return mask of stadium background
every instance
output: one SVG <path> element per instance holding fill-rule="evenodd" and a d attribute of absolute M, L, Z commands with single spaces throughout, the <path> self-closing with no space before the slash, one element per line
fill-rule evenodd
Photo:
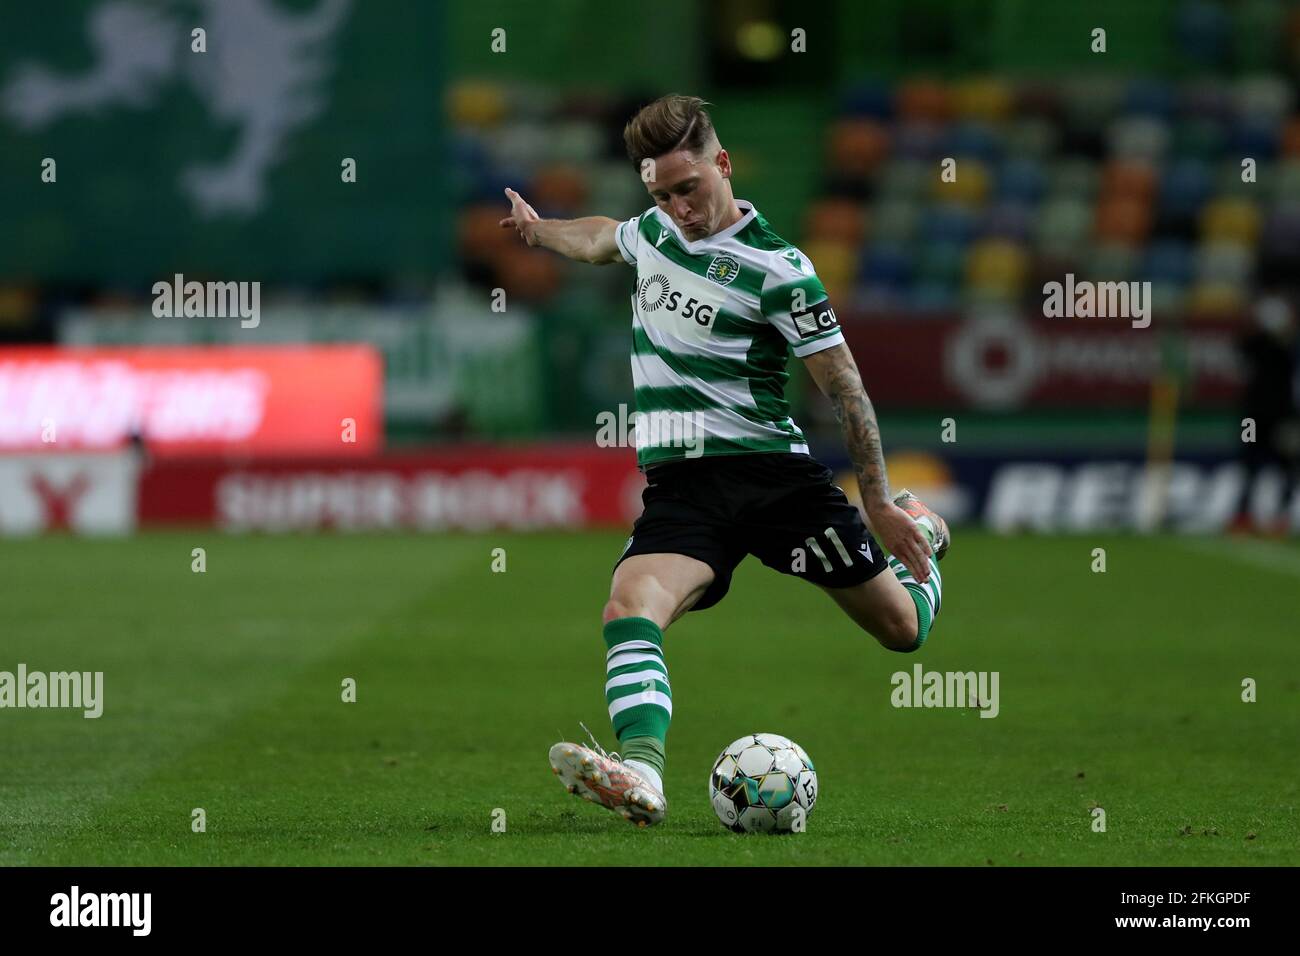
<path fill-rule="evenodd" d="M 747 565 L 723 608 L 680 624 L 673 683 L 694 716 L 678 722 L 668 782 L 700 787 L 720 727 L 750 729 L 757 700 L 829 770 L 816 862 L 885 862 L 1295 862 L 1294 542 L 1228 539 L 1229 530 L 1295 535 L 1294 337 L 1270 296 L 1294 297 L 1300 269 L 1300 8 L 1279 0 L 761 2 L 555 3 L 163 2 L 76 0 L 6 23 L 0 45 L 0 539 L 0 570 L 15 587 L 0 620 L 8 661 L 107 670 L 124 720 L 108 732 L 20 713 L 24 735 L 7 737 L 0 859 L 11 862 L 585 861 L 565 835 L 603 831 L 591 817 L 525 816 L 548 836 L 511 852 L 442 840 L 504 799 L 486 760 L 537 760 L 539 742 L 517 728 L 573 725 L 572 669 L 586 668 L 610 565 L 640 504 L 632 450 L 597 447 L 597 418 L 631 402 L 626 268 L 570 264 L 497 228 L 509 184 L 547 216 L 634 216 L 650 204 L 621 147 L 621 127 L 636 106 L 670 90 L 704 95 L 736 167 L 735 189 L 810 256 L 830 291 L 880 418 L 893 486 L 910 485 L 960 526 L 930 666 L 988 666 L 1034 690 L 993 722 L 918 713 L 914 724 L 835 679 L 897 666 L 847 633 L 790 667 L 784 634 L 844 630 L 831 608 Z M 1077 278 L 1153 282 L 1154 321 L 1043 319 L 1042 283 Z M 261 319 L 154 316 L 154 282 L 261 281 Z M 818 457 L 847 466 L 830 410 L 794 362 L 789 396 Z M 200 783 L 226 800 L 227 842 L 204 847 L 165 835 Z M 1063 834 L 1059 821 L 1121 796 L 1134 825 L 1114 852 Z M 345 720 L 327 708 L 340 674 L 358 674 L 374 710 Z M 1241 674 L 1275 679 L 1267 719 L 1235 703 Z M 1240 440 L 1251 376 L 1268 378 L 1253 400 L 1272 437 L 1253 449 Z M 533 808 L 554 803 L 550 779 L 518 784 Z M 737 860 L 791 861 L 795 850 L 747 847 Z M 682 803 L 692 834 L 714 833 L 707 809 Z M 203 546 L 212 564 L 195 591 L 190 549 Z M 679 861 L 715 860 L 704 843 L 674 848 Z M 577 713 L 599 724 L 598 680 Z M 207 53 L 190 53 L 190 27 L 207 23 Z M 516 644 L 525 610 L 543 641 Z M 509 553 L 509 574 L 489 573 L 495 547 Z M 445 795 L 448 752 L 464 793 Z M 807 53 L 789 51 L 793 28 L 806 30 Z M 1112 555 L 1110 573 L 1096 576 L 1096 547 Z M 712 693 L 721 668 L 734 693 Z"/>
<path fill-rule="evenodd" d="M 593 270 L 526 247 L 497 226 L 503 185 L 516 186 L 545 216 L 635 215 L 649 203 L 620 150 L 621 125 L 637 105 L 670 88 L 706 95 L 738 167 L 737 190 L 810 255 L 831 292 L 881 418 L 895 484 L 921 486 L 953 519 L 1050 530 L 1157 523 L 1141 510 L 1143 462 L 1176 456 L 1166 522 L 1190 530 L 1221 530 L 1243 510 L 1268 527 L 1297 527 L 1285 476 L 1297 439 L 1286 434 L 1271 469 L 1239 470 L 1246 368 L 1239 347 L 1261 293 L 1293 290 L 1300 251 L 1300 123 L 1294 87 L 1300 19 L 1291 5 L 1272 2 L 1067 5 L 932 3 L 698 5 L 679 1 L 611 19 L 594 4 L 413 6 L 409 32 L 390 29 L 390 12 L 338 2 L 317 37 L 273 39 L 251 56 L 222 52 L 239 34 L 239 16 L 215 24 L 211 70 L 138 65 L 134 91 L 116 87 L 89 37 L 115 4 L 74 3 L 5 35 L 4 274 L 0 329 L 6 341 L 68 347 L 362 342 L 383 354 L 382 427 L 365 420 L 359 446 L 407 452 L 481 441 L 505 446 L 570 441 L 587 482 L 609 482 L 594 445 L 597 416 L 629 403 L 624 269 Z M 327 489 L 280 489 L 307 511 L 277 518 L 229 515 L 192 496 L 163 442 L 144 490 L 140 520 L 195 519 L 242 526 L 471 526 L 627 522 L 636 494 L 587 495 L 565 515 L 493 511 L 494 493 L 445 486 L 446 508 L 354 504 L 370 518 L 330 513 Z M 1152 281 L 1155 323 L 1143 330 L 1114 319 L 1042 319 L 1042 284 L 1069 274 L 1099 281 Z M 264 318 L 256 329 L 232 320 L 153 317 L 151 284 L 179 273 L 191 280 L 260 280 Z M 323 436 L 291 442 L 292 427 L 266 439 L 220 435 L 206 449 L 227 460 L 303 447 L 322 460 L 357 451 Z M 845 464 L 829 409 L 796 367 L 790 394 L 820 456 Z M 6 451 L 51 451 L 17 385 L 11 392 Z M 251 164 L 240 161 L 259 121 L 274 127 L 278 111 L 304 113 Z M 188 177 L 225 170 L 245 178 L 246 193 L 206 201 Z M 239 73 L 266 87 L 260 114 L 212 78 Z M 32 73 L 100 89 L 82 100 L 41 92 Z M 146 425 L 137 420 L 84 442 L 100 451 Z M 807 31 L 807 53 L 789 53 L 787 21 Z M 675 38 L 652 56 L 632 55 L 651 33 Z M 59 162 L 57 183 L 35 181 L 44 156 Z M 506 14 L 506 52 L 492 51 L 492 26 Z M 356 183 L 341 182 L 341 157 L 357 160 Z M 1091 52 L 1094 24 L 1106 25 L 1106 52 Z M 956 160 L 955 181 L 942 182 L 939 163 Z M 1243 183 L 1242 158 L 1256 160 L 1255 181 Z M 307 22 L 311 4 L 281 5 Z"/>

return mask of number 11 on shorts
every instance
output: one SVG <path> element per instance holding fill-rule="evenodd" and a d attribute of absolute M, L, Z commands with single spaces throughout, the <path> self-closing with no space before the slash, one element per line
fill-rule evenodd
<path fill-rule="evenodd" d="M 843 561 L 846 567 L 852 567 L 852 557 L 844 546 L 834 528 L 829 526 L 823 533 L 825 537 L 834 547 Z M 834 570 L 833 565 L 819 545 L 815 537 L 808 537 L 805 542 L 809 549 L 820 559 L 825 571 L 829 573 Z"/>

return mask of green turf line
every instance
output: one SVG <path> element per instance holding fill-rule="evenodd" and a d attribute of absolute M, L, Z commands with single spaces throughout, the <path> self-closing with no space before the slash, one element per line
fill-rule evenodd
<path fill-rule="evenodd" d="M 1135 536 L 998 537 L 961 529 L 945 565 L 945 610 L 925 648 L 903 660 L 876 646 L 815 589 L 746 560 L 722 605 L 682 619 L 665 637 L 676 706 L 669 744 L 667 825 L 646 833 L 562 792 L 546 766 L 546 747 L 584 722 L 606 734 L 600 611 L 623 533 L 265 538 L 207 536 L 209 574 L 189 576 L 190 535 L 145 535 L 120 542 L 52 538 L 0 543 L 0 576 L 22 583 L 0 607 L 0 663 L 107 670 L 106 716 L 97 722 L 60 712 L 0 712 L 0 864 L 720 864 L 1215 865 L 1300 863 L 1300 787 L 1293 769 L 1300 722 L 1297 600 L 1286 544 L 1264 551 L 1271 565 L 1216 560 L 1181 538 Z M 808 748 L 822 777 L 822 794 L 804 835 L 740 838 L 721 829 L 703 795 L 708 768 L 723 744 L 756 729 L 787 734 Z M 989 721 L 970 709 L 896 709 L 890 705 L 891 674 L 920 662 L 925 669 L 1000 672 L 1000 716 Z M 358 703 L 339 701 L 341 676 L 358 679 Z M 208 810 L 208 833 L 190 833 L 188 810 Z M 1241 678 L 1258 680 L 1258 702 L 1240 701 Z M 507 549 L 507 573 L 491 573 L 492 548 Z M 1091 831 L 1093 805 L 1107 810 L 1107 833 Z M 1107 573 L 1091 573 L 1093 548 L 1107 549 Z M 506 832 L 492 831 L 495 810 L 505 812 Z"/>

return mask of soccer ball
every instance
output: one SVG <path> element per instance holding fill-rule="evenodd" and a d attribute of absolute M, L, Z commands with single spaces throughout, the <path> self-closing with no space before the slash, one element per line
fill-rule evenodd
<path fill-rule="evenodd" d="M 723 825 L 738 833 L 754 832 L 791 831 L 799 820 L 813 810 L 818 794 L 818 779 L 812 761 L 799 745 L 779 734 L 756 733 L 741 737 L 725 748 L 716 761 L 710 776 L 709 791 L 710 802 Z"/>

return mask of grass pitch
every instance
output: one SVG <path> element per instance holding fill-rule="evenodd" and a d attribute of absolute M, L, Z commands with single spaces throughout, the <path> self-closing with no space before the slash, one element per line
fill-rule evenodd
<path fill-rule="evenodd" d="M 679 621 L 665 640 L 676 709 L 669 741 L 667 824 L 644 832 L 563 792 L 550 774 L 545 752 L 557 738 L 578 739 L 580 718 L 613 750 L 604 704 L 599 614 L 622 533 L 565 535 L 237 537 L 200 530 L 108 541 L 58 537 L 0 543 L 0 669 L 104 671 L 104 715 L 95 721 L 70 710 L 0 710 L 0 865 L 654 864 L 1293 865 L 1300 861 L 1300 549 L 1293 544 L 1139 537 L 999 538 L 960 529 L 945 568 L 945 607 L 927 646 L 916 655 L 891 654 L 857 631 L 818 590 L 747 560 L 722 605 Z M 706 799 L 707 773 L 717 752 L 737 735 L 770 729 L 801 742 L 818 766 L 822 795 L 803 835 L 737 836 L 720 827 Z M 999 672 L 1000 716 L 986 720 L 970 709 L 894 709 L 890 675 L 920 662 L 926 670 Z M 191 572 L 191 548 L 206 547 L 207 572 Z M 1095 547 L 1106 548 L 1107 573 L 1090 571 Z M 1243 678 L 1257 681 L 1258 702 L 1241 701 Z M 507 572 L 490 571 L 495 547 L 506 548 Z M 342 680 L 357 680 L 357 702 L 341 701 Z M 1092 807 L 1106 810 L 1106 832 L 1094 832 Z M 207 832 L 191 831 L 193 809 L 205 811 Z"/>

